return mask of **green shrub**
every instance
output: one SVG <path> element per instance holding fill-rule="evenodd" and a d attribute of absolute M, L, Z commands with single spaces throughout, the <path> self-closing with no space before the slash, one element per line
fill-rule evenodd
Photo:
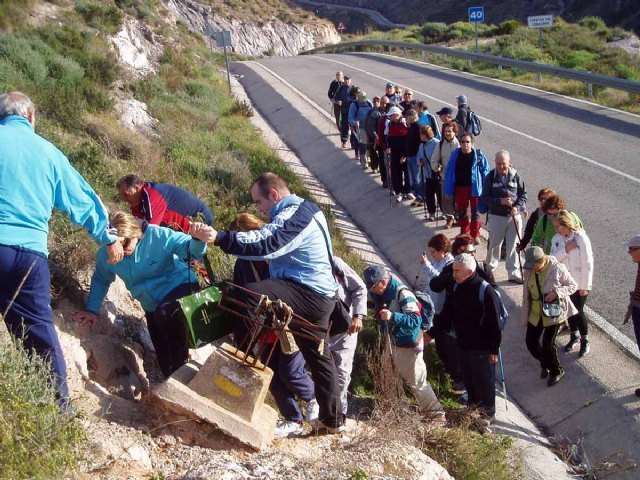
<path fill-rule="evenodd" d="M 510 35 L 514 33 L 519 29 L 524 26 L 517 20 L 508 20 L 501 23 L 495 28 L 494 33 L 496 35 Z"/>
<path fill-rule="evenodd" d="M 87 24 L 94 28 L 105 31 L 109 33 L 115 33 L 121 28 L 123 19 L 123 14 L 121 10 L 114 5 L 101 2 L 97 2 L 85 0 L 76 0 L 75 9 L 83 18 Z"/>
<path fill-rule="evenodd" d="M 634 81 L 640 81 L 640 72 L 636 69 L 629 65 L 625 64 L 617 64 L 613 67 L 618 77 Z"/>
<path fill-rule="evenodd" d="M 49 383 L 49 369 L 46 363 L 38 357 L 29 359 L 19 343 L 0 346 L 0 470 L 2 478 L 13 479 L 49 479 L 62 477 L 64 473 L 75 468 L 80 457 L 80 450 L 85 440 L 85 436 L 77 417 L 71 414 L 61 414 L 55 400 L 54 392 Z"/>
<path fill-rule="evenodd" d="M 560 61 L 560 65 L 566 68 L 581 70 L 589 70 L 589 65 L 597 59 L 598 55 L 594 53 L 583 50 L 579 50 L 575 51 L 570 51 L 566 54 L 565 58 Z"/>

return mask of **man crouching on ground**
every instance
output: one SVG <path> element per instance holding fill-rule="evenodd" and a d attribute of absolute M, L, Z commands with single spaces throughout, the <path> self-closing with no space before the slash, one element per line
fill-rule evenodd
<path fill-rule="evenodd" d="M 394 360 L 396 372 L 408 385 L 422 410 L 437 426 L 444 426 L 446 422 L 445 413 L 432 388 L 427 379 L 427 372 L 422 353 L 424 349 L 423 333 L 421 329 L 421 316 L 419 304 L 413 293 L 394 276 L 387 272 L 384 267 L 377 265 L 371 265 L 364 270 L 364 279 L 378 313 L 378 317 L 381 321 L 380 327 L 382 332 L 389 331 L 391 346 L 391 354 Z"/>

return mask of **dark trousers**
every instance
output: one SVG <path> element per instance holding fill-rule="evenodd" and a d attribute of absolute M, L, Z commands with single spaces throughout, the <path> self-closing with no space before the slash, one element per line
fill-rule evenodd
<path fill-rule="evenodd" d="M 465 386 L 467 390 L 469 405 L 475 406 L 482 410 L 484 414 L 490 417 L 495 414 L 495 364 L 489 362 L 490 351 L 486 350 L 465 350 L 461 349 L 460 353 L 462 372 Z"/>
<path fill-rule="evenodd" d="M 640 347 L 640 308 L 636 307 L 632 307 L 632 320 L 633 322 L 635 335 L 638 346 Z"/>
<path fill-rule="evenodd" d="M 341 118 L 341 107 L 338 105 L 334 103 L 333 106 L 333 114 L 335 119 L 336 125 L 339 131 L 341 130 L 341 122 L 340 124 Z"/>
<path fill-rule="evenodd" d="M 526 339 L 526 345 L 531 355 L 539 361 L 542 368 L 548 369 L 551 375 L 558 375 L 562 370 L 556 348 L 555 341 L 560 325 L 552 325 L 544 328 L 541 319 L 537 327 L 528 322 L 527 324 Z"/>
<path fill-rule="evenodd" d="M 318 339 L 325 339 L 324 348 L 320 352 L 317 342 L 296 336 L 295 340 L 310 370 L 314 384 L 316 397 L 319 407 L 319 420 L 328 426 L 336 426 L 342 422 L 338 385 L 338 380 L 334 361 L 328 348 L 327 335 L 320 332 L 295 326 L 291 328 L 293 332 L 299 331 L 313 336 Z M 281 300 L 291 307 L 295 313 L 315 325 L 327 329 L 329 322 L 329 317 L 335 305 L 334 299 L 318 293 L 292 281 L 281 279 L 269 279 L 249 284 L 246 288 L 262 295 L 266 295 L 272 300 Z M 257 298 L 252 296 L 246 299 L 250 306 L 257 304 Z"/>
<path fill-rule="evenodd" d="M 442 213 L 442 189 L 439 179 L 433 178 L 425 178 L 425 200 L 427 205 L 427 209 L 430 215 L 434 215 L 436 212 L 436 204 L 439 208 Z"/>
<path fill-rule="evenodd" d="M 579 291 L 575 291 L 570 297 L 571 301 L 578 311 L 578 313 L 568 318 L 568 322 L 570 327 L 571 332 L 579 331 L 582 336 L 588 335 L 588 322 L 584 313 L 584 306 L 586 302 L 587 296 L 580 296 Z"/>
<path fill-rule="evenodd" d="M 348 117 L 349 109 L 347 105 L 347 108 L 341 108 L 340 116 L 341 114 L 340 123 L 340 133 L 341 143 L 345 143 L 349 140 L 350 136 L 350 127 L 348 121 Z"/>
<path fill-rule="evenodd" d="M 160 303 L 153 312 L 145 312 L 148 330 L 155 349 L 159 365 L 165 377 L 169 377 L 173 372 L 185 364 L 188 358 L 188 335 L 187 326 L 177 300 L 201 289 L 198 284 L 183 284 L 171 291 Z"/>
<path fill-rule="evenodd" d="M 456 338 L 446 333 L 439 333 L 434 336 L 436 351 L 443 363 L 446 371 L 452 379 L 454 383 L 463 381 L 463 378 L 460 366 L 458 347 Z M 434 325 L 438 325 L 440 313 L 434 316 Z"/>
<path fill-rule="evenodd" d="M 409 193 L 409 178 L 407 161 L 405 160 L 403 164 L 400 161 L 401 156 L 391 151 L 391 172 L 394 194 L 405 194 Z"/>
<path fill-rule="evenodd" d="M 274 372 L 269 388 L 272 394 L 280 412 L 286 420 L 299 422 L 303 420 L 303 416 L 295 396 L 307 402 L 315 397 L 314 384 L 305 368 L 306 364 L 302 354 L 298 351 L 292 354 L 284 354 L 277 342 L 268 365 Z M 264 355 L 267 356 L 268 348 Z"/>
<path fill-rule="evenodd" d="M 460 233 L 462 234 L 469 233 L 475 240 L 479 237 L 481 227 L 480 214 L 478 210 L 479 197 L 472 197 L 472 186 L 456 186 L 455 188 L 454 199 L 456 211 L 460 226 Z M 471 220 L 467 214 L 467 210 L 469 207 L 471 211 Z"/>
<path fill-rule="evenodd" d="M 379 161 L 379 165 L 381 181 L 385 189 L 388 185 L 390 170 L 390 160 L 389 155 L 385 152 L 384 148 L 377 148 L 378 155 Z"/>
<path fill-rule="evenodd" d="M 17 339 L 21 339 L 26 350 L 31 354 L 35 353 L 50 363 L 52 381 L 56 390 L 56 396 L 60 405 L 66 407 L 69 395 L 66 377 L 66 364 L 52 318 L 50 303 L 50 272 L 45 254 L 18 247 L 0 245 L 0 314 L 4 313 L 16 292 L 20 290 L 4 319 L 9 332 Z M 19 285 L 24 279 L 24 283 L 19 290 Z"/>
<path fill-rule="evenodd" d="M 382 149 L 376 148 L 375 143 L 367 143 L 367 149 L 369 154 L 370 164 L 371 169 L 375 171 L 376 170 L 380 169 L 381 173 L 381 178 L 385 178 L 383 179 L 386 180 L 386 171 L 384 177 L 382 177 L 382 170 L 384 170 L 383 163 L 384 154 Z"/>

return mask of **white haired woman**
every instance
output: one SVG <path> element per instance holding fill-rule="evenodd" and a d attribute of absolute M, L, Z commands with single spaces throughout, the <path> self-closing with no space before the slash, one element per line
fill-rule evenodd
<path fill-rule="evenodd" d="M 569 297 L 579 313 L 569 317 L 568 321 L 571 332 L 570 341 L 564 346 L 565 352 L 571 352 L 576 345 L 580 343 L 579 357 L 584 357 L 589 353 L 590 349 L 588 338 L 588 323 L 584 313 L 584 305 L 591 290 L 593 281 L 594 261 L 590 239 L 584 231 L 576 223 L 572 214 L 565 210 L 560 210 L 552 220 L 557 233 L 552 238 L 550 254 L 556 258 L 565 265 L 578 285 L 578 289 Z"/>

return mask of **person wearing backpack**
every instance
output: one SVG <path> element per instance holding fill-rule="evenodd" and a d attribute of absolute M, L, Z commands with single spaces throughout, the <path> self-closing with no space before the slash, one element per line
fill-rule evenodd
<path fill-rule="evenodd" d="M 457 124 L 452 121 L 443 125 L 442 132 L 443 137 L 434 152 L 431 158 L 431 168 L 435 171 L 439 171 L 441 176 L 442 206 L 442 212 L 446 221 L 446 229 L 452 228 L 455 222 L 455 209 L 453 196 L 444 194 L 444 175 L 449 161 L 453 152 L 461 146 L 457 138 Z"/>
<path fill-rule="evenodd" d="M 396 196 L 396 200 L 399 204 L 403 199 L 408 199 L 409 189 L 409 179 L 407 163 L 406 141 L 406 137 L 408 133 L 408 127 L 405 120 L 402 116 L 402 111 L 398 106 L 394 106 L 389 109 L 388 115 L 389 121 L 385 123 L 384 136 L 384 141 L 387 152 L 390 156 L 390 160 L 391 180 L 393 184 L 393 190 Z"/>
<path fill-rule="evenodd" d="M 380 321 L 380 332 L 388 333 L 391 344 L 386 346 L 385 353 L 390 352 L 396 372 L 409 387 L 423 412 L 435 425 L 442 426 L 446 423 L 445 413 L 432 388 L 427 379 L 427 369 L 423 358 L 424 342 L 421 308 L 415 295 L 396 277 L 391 274 L 383 267 L 379 265 L 370 265 L 365 270 L 363 276 Z"/>
<path fill-rule="evenodd" d="M 461 139 L 462 134 L 467 133 L 471 133 L 467 131 L 468 123 L 468 119 L 470 110 L 471 110 L 468 104 L 468 100 L 466 95 L 458 95 L 456 98 L 458 108 L 456 116 L 455 121 L 458 126 L 458 139 Z"/>
<path fill-rule="evenodd" d="M 473 146 L 474 135 L 467 133 L 463 133 L 460 142 L 461 146 L 452 153 L 445 171 L 444 188 L 444 195 L 453 196 L 460 227 L 460 233 L 470 233 L 474 240 L 476 245 L 479 244 L 480 229 L 482 225 L 478 208 L 479 198 L 482 194 L 484 180 L 490 171 L 487 159 L 483 152 Z M 470 206 L 471 218 L 467 215 L 467 210 Z"/>
<path fill-rule="evenodd" d="M 456 334 L 463 378 L 468 395 L 468 404 L 479 409 L 482 415 L 481 426 L 486 427 L 495 417 L 495 366 L 498 361 L 501 338 L 500 320 L 501 316 L 501 302 L 495 290 L 476 273 L 477 266 L 475 258 L 471 254 L 463 253 L 455 257 L 453 264 L 453 276 L 455 283 L 452 293 L 447 297 L 443 308 L 442 321 L 431 330 L 436 336 L 441 332 L 449 332 L 452 327 Z"/>
<path fill-rule="evenodd" d="M 503 242 L 506 242 L 506 268 L 509 282 L 522 284 L 522 278 L 519 267 L 516 250 L 516 243 L 522 227 L 522 219 L 521 214 L 526 208 L 527 194 L 525 185 L 516 169 L 510 165 L 510 155 L 508 151 L 502 150 L 495 154 L 495 169 L 491 170 L 485 179 L 480 200 L 488 209 L 487 221 L 489 233 L 489 242 L 486 262 L 489 270 L 493 276 L 500 260 L 500 253 Z"/>
<path fill-rule="evenodd" d="M 419 126 L 430 126 L 434 133 L 435 138 L 441 141 L 441 134 L 439 126 L 437 121 L 434 115 L 429 112 L 427 102 L 425 101 L 419 101 L 417 105 L 418 117 L 418 122 Z"/>
<path fill-rule="evenodd" d="M 351 77 L 348 75 L 344 75 L 343 83 L 339 86 L 334 95 L 333 100 L 334 104 L 340 107 L 340 131 L 341 145 L 343 149 L 346 148 L 347 141 L 349 140 L 349 126 L 348 119 L 349 109 L 351 102 Z"/>
<path fill-rule="evenodd" d="M 367 140 L 365 130 L 365 120 L 367 115 L 373 108 L 372 103 L 368 100 L 366 92 L 360 90 L 356 98 L 356 101 L 352 102 L 349 111 L 349 124 L 353 135 L 355 135 L 357 142 L 355 146 L 355 156 L 365 171 L 367 167 L 366 153 L 367 151 Z"/>
<path fill-rule="evenodd" d="M 381 97 L 375 96 L 372 101 L 373 107 L 366 115 L 364 123 L 364 130 L 367 140 L 367 149 L 369 157 L 370 165 L 372 172 L 375 173 L 380 167 L 381 175 L 384 169 L 383 163 L 384 151 L 378 144 L 377 125 L 378 121 L 384 114 L 381 108 Z"/>

